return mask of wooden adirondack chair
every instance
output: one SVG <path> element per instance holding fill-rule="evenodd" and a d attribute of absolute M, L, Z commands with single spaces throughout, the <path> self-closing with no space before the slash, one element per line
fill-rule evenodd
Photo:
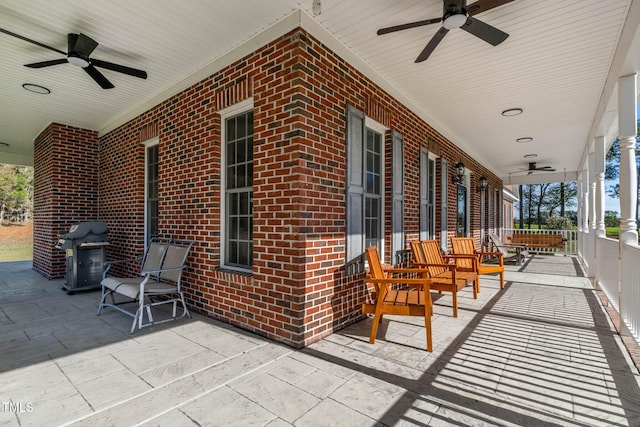
<path fill-rule="evenodd" d="M 389 268 L 382 265 L 377 248 L 373 246 L 366 249 L 366 254 L 369 265 L 369 272 L 364 283 L 372 283 L 376 290 L 376 300 L 374 304 L 365 303 L 362 307 L 363 313 L 374 314 L 369 343 L 374 344 L 378 326 L 385 314 L 412 316 L 424 316 L 426 335 L 427 351 L 432 352 L 431 316 L 434 312 L 430 293 L 430 282 L 427 269 L 407 268 Z"/>
<path fill-rule="evenodd" d="M 455 258 L 467 258 L 473 261 L 477 258 L 475 256 L 459 255 L 454 256 L 450 255 L 443 255 L 436 240 L 431 240 L 410 242 L 415 261 L 415 265 L 419 267 L 425 267 L 428 269 L 431 281 L 431 289 L 441 291 L 452 292 L 453 317 L 458 317 L 457 293 L 467 285 L 471 283 L 473 287 L 473 297 L 477 300 L 477 287 L 478 275 L 477 270 L 473 271 L 459 271 L 456 265 L 448 260 Z"/>
<path fill-rule="evenodd" d="M 486 252 L 478 251 L 475 247 L 475 243 L 473 238 L 461 237 L 452 237 L 451 240 L 454 254 L 477 255 L 477 271 L 479 275 L 500 273 L 500 288 L 504 290 L 504 262 L 502 253 L 498 252 Z M 474 266 L 471 260 L 463 258 L 456 258 L 455 261 L 458 266 L 459 270 L 469 271 L 473 271 Z M 482 261 L 485 256 L 497 257 L 497 264 L 484 264 Z M 478 292 L 480 292 L 480 277 L 478 277 Z"/>

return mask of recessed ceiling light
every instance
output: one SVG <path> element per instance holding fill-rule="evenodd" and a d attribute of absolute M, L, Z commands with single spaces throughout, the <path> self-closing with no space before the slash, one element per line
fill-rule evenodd
<path fill-rule="evenodd" d="M 27 83 L 26 83 L 22 85 L 24 89 L 34 93 L 41 94 L 50 94 L 51 90 L 43 86 L 35 84 Z"/>
<path fill-rule="evenodd" d="M 527 143 L 532 141 L 534 139 L 531 137 L 521 137 L 516 140 L 516 142 L 521 143 Z"/>
<path fill-rule="evenodd" d="M 512 108 L 502 111 L 502 116 L 514 116 L 519 115 L 523 113 L 523 109 L 521 108 Z"/>
<path fill-rule="evenodd" d="M 537 154 L 528 154 L 524 155 L 524 158 L 536 158 L 537 156 Z"/>

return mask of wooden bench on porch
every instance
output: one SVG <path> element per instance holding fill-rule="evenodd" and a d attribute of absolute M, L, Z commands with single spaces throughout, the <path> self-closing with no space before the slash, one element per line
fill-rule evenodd
<path fill-rule="evenodd" d="M 537 248 L 560 249 L 564 248 L 566 240 L 562 235 L 556 233 L 552 234 L 532 233 L 514 233 L 511 237 L 511 244 L 518 245 L 523 245 L 530 248 Z"/>

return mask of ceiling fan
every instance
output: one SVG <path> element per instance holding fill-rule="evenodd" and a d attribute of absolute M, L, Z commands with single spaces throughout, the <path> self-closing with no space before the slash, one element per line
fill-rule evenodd
<path fill-rule="evenodd" d="M 511 172 L 512 173 L 522 173 L 527 172 L 527 175 L 531 175 L 535 172 L 555 172 L 556 170 L 557 169 L 550 167 L 552 166 L 545 166 L 537 167 L 537 166 L 536 162 L 530 162 L 527 169 L 521 169 L 517 171 Z"/>
<path fill-rule="evenodd" d="M 144 71 L 105 61 L 89 57 L 98 45 L 98 43 L 89 37 L 83 34 L 75 34 L 71 33 L 67 35 L 68 48 L 68 52 L 64 52 L 60 50 L 1 28 L 1 32 L 36 45 L 48 49 L 66 56 L 66 58 L 57 59 L 29 64 L 25 64 L 26 67 L 33 68 L 40 68 L 67 63 L 74 65 L 81 68 L 99 85 L 104 89 L 109 89 L 115 87 L 96 67 L 102 68 L 144 79 L 147 79 L 147 73 Z"/>
<path fill-rule="evenodd" d="M 378 29 L 377 34 L 379 35 L 442 22 L 442 26 L 429 42 L 419 55 L 415 61 L 416 63 L 424 61 L 429 57 L 444 37 L 451 29 L 460 28 L 496 47 L 510 35 L 502 31 L 471 16 L 486 11 L 510 2 L 514 0 L 479 0 L 467 6 L 465 0 L 443 0 L 443 17 L 430 19 L 399 25 Z"/>

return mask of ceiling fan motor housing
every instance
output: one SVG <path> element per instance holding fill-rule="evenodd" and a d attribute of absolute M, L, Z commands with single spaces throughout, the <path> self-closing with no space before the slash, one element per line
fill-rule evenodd
<path fill-rule="evenodd" d="M 86 68 L 90 65 L 89 56 L 98 45 L 94 40 L 82 34 L 74 34 L 70 33 L 68 36 L 68 50 L 67 59 L 69 63 L 82 68 Z"/>
<path fill-rule="evenodd" d="M 443 27 L 449 30 L 459 28 L 467 22 L 466 0 L 445 0 L 443 3 Z"/>

